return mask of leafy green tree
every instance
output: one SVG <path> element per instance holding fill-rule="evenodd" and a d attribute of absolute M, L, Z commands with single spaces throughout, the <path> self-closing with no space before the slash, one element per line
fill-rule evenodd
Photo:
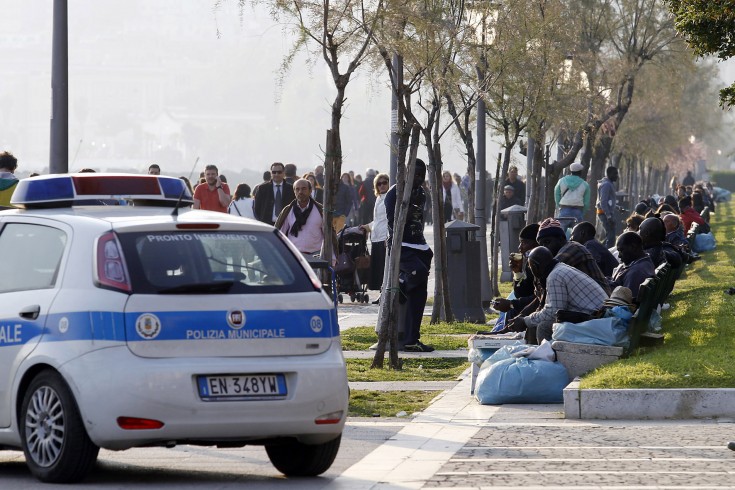
<path fill-rule="evenodd" d="M 730 59 L 735 54 L 735 36 L 733 36 L 733 26 L 735 26 L 735 5 L 730 1 L 694 0 L 666 0 L 673 15 L 676 30 L 682 34 L 689 45 L 698 56 L 705 56 L 712 55 L 722 60 Z M 729 107 L 735 105 L 735 83 L 720 91 L 720 104 Z"/>

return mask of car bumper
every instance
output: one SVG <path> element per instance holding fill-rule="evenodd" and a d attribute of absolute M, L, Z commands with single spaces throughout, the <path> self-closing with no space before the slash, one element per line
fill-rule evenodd
<path fill-rule="evenodd" d="M 339 343 L 336 339 L 325 353 L 309 356 L 257 357 L 245 358 L 182 358 L 156 359 L 136 357 L 123 345 L 91 352 L 65 364 L 60 371 L 73 390 L 89 436 L 95 444 L 108 449 L 122 449 L 144 445 L 190 443 L 229 444 L 294 436 L 303 443 L 314 444 L 329 441 L 342 432 L 347 412 L 349 394 L 344 361 Z M 232 401 L 204 401 L 199 396 L 196 380 L 197 375 L 218 374 L 246 374 L 250 373 L 285 373 L 288 390 L 287 396 L 278 399 Z M 117 418 L 122 416 L 157 420 L 164 423 L 163 428 L 150 430 L 124 430 L 117 425 Z M 315 418 L 339 411 L 343 413 L 338 423 L 316 424 Z"/>

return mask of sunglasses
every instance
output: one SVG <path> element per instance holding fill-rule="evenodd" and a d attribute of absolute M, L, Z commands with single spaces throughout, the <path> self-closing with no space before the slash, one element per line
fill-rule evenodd
<path fill-rule="evenodd" d="M 379 186 L 386 185 L 388 185 L 389 182 L 387 181 L 380 181 L 376 184 Z"/>
<path fill-rule="evenodd" d="M 281 170 L 273 170 L 272 169 L 271 174 L 281 174 L 285 171 Z"/>

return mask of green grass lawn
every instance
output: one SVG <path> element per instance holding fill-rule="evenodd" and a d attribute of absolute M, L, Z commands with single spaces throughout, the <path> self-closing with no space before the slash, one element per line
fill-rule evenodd
<path fill-rule="evenodd" d="M 417 391 L 383 392 L 368 390 L 352 390 L 350 396 L 348 416 L 355 417 L 395 417 L 399 412 L 404 411 L 409 416 L 415 412 L 421 411 L 429 405 L 430 403 L 441 392 L 433 391 Z"/>
<path fill-rule="evenodd" d="M 469 365 L 467 358 L 405 358 L 401 359 L 402 363 L 402 370 L 389 369 L 387 359 L 382 369 L 370 369 L 372 359 L 346 359 L 348 380 L 355 382 L 378 381 L 447 381 L 456 380 Z"/>
<path fill-rule="evenodd" d="M 467 339 L 473 333 L 488 328 L 483 325 L 462 322 L 450 323 L 443 322 L 430 326 L 428 318 L 424 318 L 421 328 L 421 342 L 431 345 L 438 350 L 453 350 L 461 348 L 467 348 Z M 341 332 L 343 350 L 366 350 L 377 341 L 374 325 L 364 327 L 354 327 Z"/>
<path fill-rule="evenodd" d="M 689 266 L 684 276 L 677 281 L 673 292 L 667 301 L 672 307 L 662 313 L 664 345 L 658 348 L 640 349 L 628 358 L 599 368 L 582 379 L 581 388 L 712 388 L 735 387 L 735 297 L 725 293 L 726 288 L 735 287 L 735 243 L 735 218 L 732 205 L 728 203 L 717 205 L 717 214 L 711 218 L 712 229 L 717 241 L 717 247 L 714 251 L 702 253 L 702 259 Z"/>

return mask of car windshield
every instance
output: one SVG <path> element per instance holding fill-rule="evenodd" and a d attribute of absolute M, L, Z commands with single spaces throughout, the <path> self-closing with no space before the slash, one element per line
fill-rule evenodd
<path fill-rule="evenodd" d="M 119 236 L 131 278 L 133 292 L 141 294 L 231 294 L 299 292 L 313 290 L 309 277 L 295 257 L 273 232 L 209 231 L 171 231 L 167 232 L 126 233 Z"/>

